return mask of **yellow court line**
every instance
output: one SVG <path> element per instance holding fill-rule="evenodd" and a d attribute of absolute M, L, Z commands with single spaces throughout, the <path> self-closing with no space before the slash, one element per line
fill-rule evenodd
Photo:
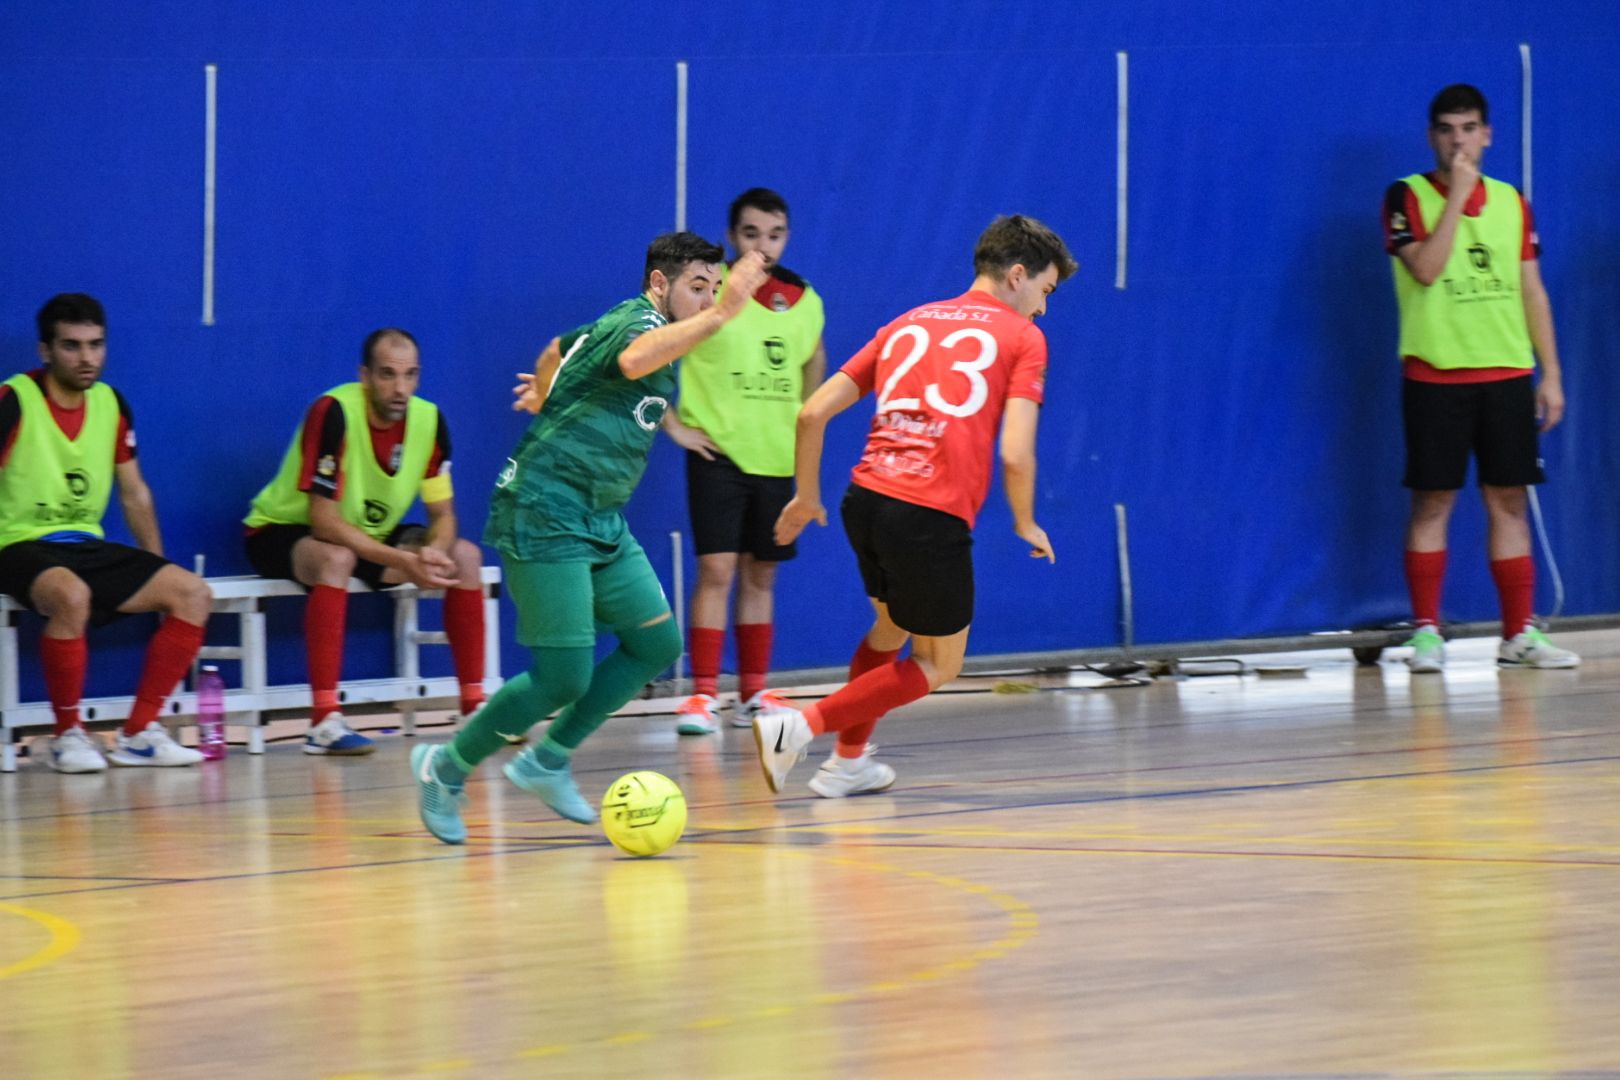
<path fill-rule="evenodd" d="M 989 901 L 1007 917 L 1008 929 L 997 939 L 955 959 L 848 990 L 816 993 L 721 1015 L 706 1017 L 667 1029 L 622 1031 L 568 1043 L 558 1043 L 525 1048 L 512 1053 L 508 1060 L 547 1058 L 586 1050 L 634 1045 L 679 1032 L 704 1032 L 746 1023 L 778 1020 L 808 1009 L 840 1005 L 872 997 L 924 989 L 939 980 L 962 975 L 983 964 L 998 960 L 1035 938 L 1041 923 L 1033 907 L 1016 896 L 967 879 L 855 857 L 831 856 L 824 852 L 787 851 L 793 857 L 897 875 L 940 886 Z M 721 844 L 706 851 L 750 851 L 755 849 Z M 461 1058 L 417 1068 L 419 1072 L 433 1066 L 462 1065 Z M 327 1077 L 336 1080 L 369 1076 L 362 1072 Z M 926 846 L 917 850 L 938 851 Z"/>
<path fill-rule="evenodd" d="M 75 949 L 81 941 L 81 933 L 75 924 L 57 916 L 4 902 L 0 902 L 0 913 L 12 914 L 39 923 L 51 936 L 51 940 L 41 949 L 32 955 L 5 967 L 0 967 L 0 980 L 20 975 L 55 961 Z"/>

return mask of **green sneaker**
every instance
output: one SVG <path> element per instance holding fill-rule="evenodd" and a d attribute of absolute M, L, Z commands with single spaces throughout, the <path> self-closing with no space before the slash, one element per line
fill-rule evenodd
<path fill-rule="evenodd" d="M 1425 625 L 1419 628 L 1404 645 L 1413 649 L 1413 654 L 1406 660 L 1411 673 L 1438 673 L 1444 671 L 1445 661 L 1445 643 L 1443 638 L 1433 627 Z"/>
<path fill-rule="evenodd" d="M 502 771 L 515 785 L 535 795 L 549 807 L 564 818 L 583 824 L 593 824 L 599 819 L 596 810 L 581 794 L 568 767 L 556 770 L 547 769 L 536 760 L 531 749 L 527 749 L 512 758 Z"/>
<path fill-rule="evenodd" d="M 461 804 L 465 797 L 462 787 L 449 785 L 438 779 L 434 766 L 435 758 L 444 748 L 440 745 L 417 745 L 411 751 L 411 763 L 414 777 L 418 783 L 420 817 L 427 829 L 444 843 L 455 845 L 464 843 L 467 835 L 461 816 Z"/>

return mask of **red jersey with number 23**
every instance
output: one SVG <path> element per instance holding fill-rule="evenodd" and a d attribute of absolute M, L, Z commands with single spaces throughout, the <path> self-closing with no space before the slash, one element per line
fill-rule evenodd
<path fill-rule="evenodd" d="M 841 369 L 863 392 L 877 392 L 876 411 L 862 459 L 851 473 L 855 484 L 887 496 L 950 513 L 972 524 L 989 490 L 998 431 L 1009 396 L 1042 402 L 1048 351 L 1043 333 L 1029 320 L 989 294 L 975 289 L 955 298 L 917 307 L 889 324 Z"/>

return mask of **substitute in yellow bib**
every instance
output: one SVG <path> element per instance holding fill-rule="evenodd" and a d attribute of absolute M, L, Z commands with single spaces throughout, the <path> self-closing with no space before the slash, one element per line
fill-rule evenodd
<path fill-rule="evenodd" d="M 790 233 L 788 205 L 777 192 L 753 187 L 731 203 L 727 236 L 736 258 L 755 251 L 765 258 L 770 275 L 737 316 L 687 355 L 680 366 L 678 409 L 666 412 L 661 425 L 687 453 L 688 504 L 700 577 L 691 604 L 688 644 L 695 691 L 678 709 L 680 734 L 714 733 L 719 671 L 734 582 L 736 587 L 735 631 L 740 704 L 732 719 L 734 726 L 749 727 L 754 714 L 770 702 L 765 689 L 773 642 L 775 577 L 778 564 L 796 556 L 795 545 L 777 545 L 771 533 L 777 517 L 792 496 L 795 422 L 803 401 L 820 385 L 825 369 L 823 301 L 809 283 L 780 264 Z"/>
<path fill-rule="evenodd" d="M 338 704 L 348 580 L 355 576 L 373 588 L 409 582 L 425 588 L 445 588 L 444 619 L 460 689 L 462 715 L 470 714 L 483 701 L 484 623 L 480 550 L 458 535 L 450 481 L 450 439 L 447 424 L 436 406 L 416 395 L 421 373 L 417 342 L 406 330 L 386 327 L 369 334 L 362 346 L 359 381 L 332 388 L 311 406 L 288 447 L 275 478 L 259 492 L 245 521 L 247 556 L 260 576 L 293 580 L 310 588 L 305 620 L 306 646 L 313 705 L 305 753 L 351 755 L 371 753 L 373 742 L 348 728 Z M 405 515 L 420 494 L 428 524 L 405 523 Z"/>
<path fill-rule="evenodd" d="M 1446 661 L 1439 627 L 1441 590 L 1447 557 L 1449 519 L 1473 457 L 1488 519 L 1488 557 L 1500 597 L 1502 624 L 1499 664 L 1545 668 L 1574 668 L 1579 658 L 1549 642 L 1533 622 L 1534 571 L 1527 511 L 1529 486 L 1543 481 L 1537 437 L 1560 423 L 1565 403 L 1550 304 L 1539 271 L 1539 247 L 1528 203 L 1514 187 L 1481 174 L 1481 160 L 1492 139 L 1485 96 L 1472 85 L 1458 84 L 1442 89 L 1429 106 L 1429 141 L 1437 168 L 1396 181 L 1385 194 L 1384 223 L 1400 316 L 1400 353 L 1403 365 L 1403 411 L 1407 450 L 1405 485 L 1413 491 L 1404 562 L 1416 625 L 1409 665 L 1413 673 L 1438 673 Z M 1533 376 L 1539 358 L 1539 386 Z"/>
<path fill-rule="evenodd" d="M 0 384 L 0 589 L 46 618 L 38 659 L 56 720 L 55 735 L 35 745 L 32 757 L 64 773 L 100 772 L 109 764 L 100 744 L 83 726 L 78 709 L 87 666 L 86 628 L 138 612 L 162 612 L 165 617 L 150 642 L 132 708 L 110 758 L 114 764 L 129 766 L 185 766 L 201 760 L 201 753 L 176 744 L 158 718 L 165 700 L 191 665 L 201 646 L 211 598 L 205 581 L 165 559 L 153 499 L 136 460 L 133 418 L 124 397 L 100 380 L 106 357 L 106 317 L 101 303 L 86 294 L 61 294 L 48 301 L 36 315 L 41 369 L 15 376 Z M 102 521 L 116 483 L 125 520 L 139 547 L 106 541 Z"/>

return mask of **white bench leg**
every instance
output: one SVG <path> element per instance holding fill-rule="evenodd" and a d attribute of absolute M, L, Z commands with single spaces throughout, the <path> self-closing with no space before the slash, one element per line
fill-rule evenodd
<path fill-rule="evenodd" d="M 3 742 L 0 742 L 0 773 L 15 773 L 18 767 L 17 761 L 16 746 L 13 741 L 10 729 L 6 729 Z"/>
<path fill-rule="evenodd" d="M 241 665 L 244 689 L 249 692 L 253 705 L 251 712 L 248 741 L 248 754 L 261 754 L 265 752 L 264 718 L 262 705 L 267 688 L 267 670 L 265 614 L 256 608 L 240 616 Z"/>

